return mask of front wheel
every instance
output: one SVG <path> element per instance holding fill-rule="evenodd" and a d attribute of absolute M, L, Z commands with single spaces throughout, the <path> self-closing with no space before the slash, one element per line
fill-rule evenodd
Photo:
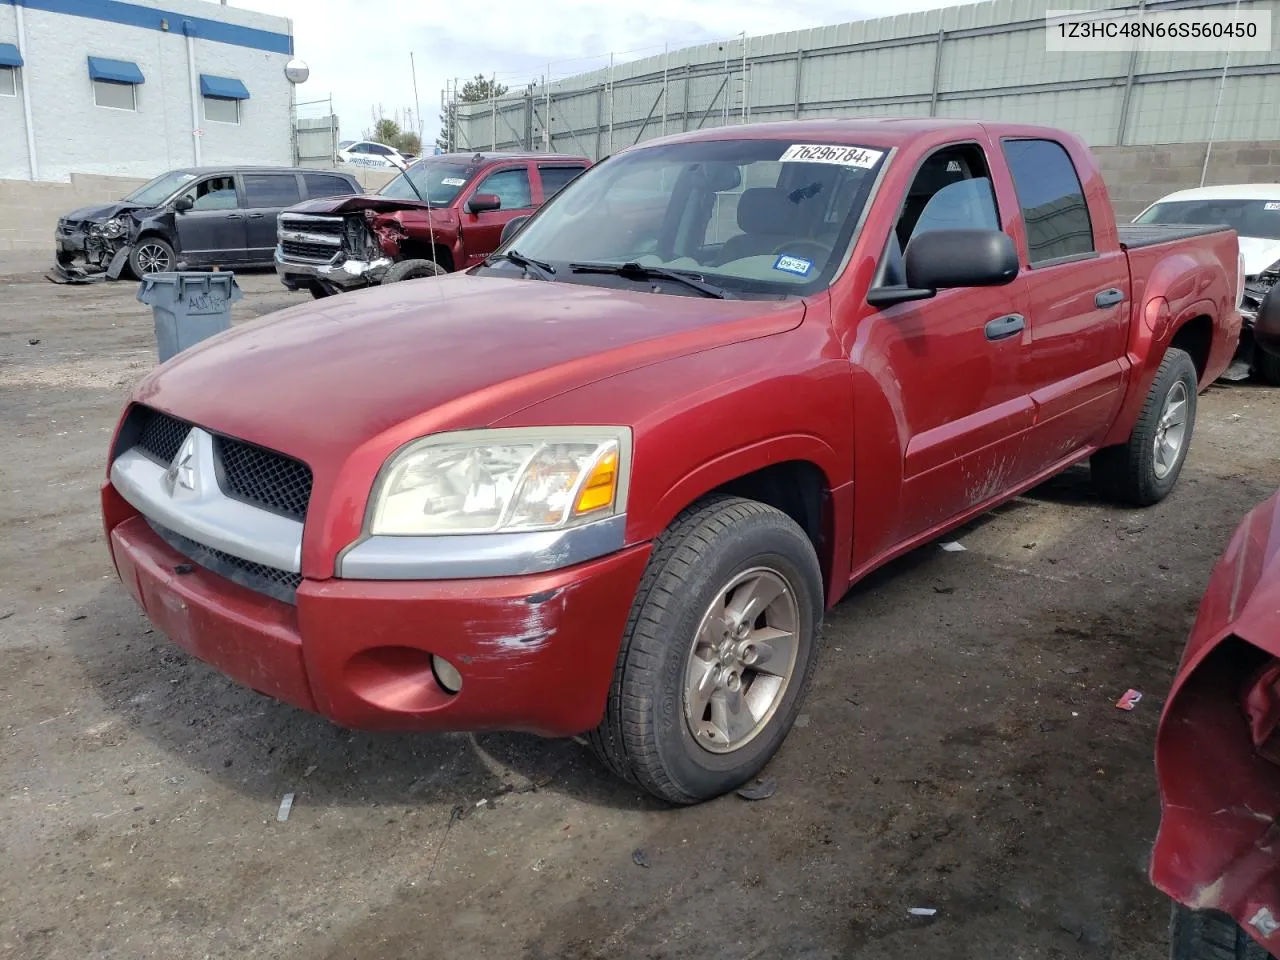
<path fill-rule="evenodd" d="M 430 259 L 412 259 L 402 261 L 395 264 L 388 270 L 382 283 L 389 283 L 441 275 L 448 273 L 445 269 Z"/>
<path fill-rule="evenodd" d="M 633 604 L 602 723 L 589 739 L 595 752 L 616 773 L 672 804 L 691 804 L 718 796 L 740 786 L 760 771 L 777 750 L 793 724 L 815 668 L 824 586 L 814 545 L 796 523 L 773 507 L 740 498 L 719 497 L 698 503 L 681 514 L 657 542 Z"/>
<path fill-rule="evenodd" d="M 1171 926 L 1170 960 L 1273 960 L 1272 955 L 1254 941 L 1227 915 L 1212 911 L 1193 911 L 1179 903 L 1174 905 Z"/>
<path fill-rule="evenodd" d="M 1128 442 L 1099 450 L 1091 459 L 1091 471 L 1095 485 L 1105 497 L 1139 506 L 1149 506 L 1164 499 L 1176 483 L 1191 443 L 1197 404 L 1198 375 L 1194 363 L 1185 351 L 1171 347 L 1165 354 Z"/>
<path fill-rule="evenodd" d="M 130 268 L 136 278 L 140 280 L 147 274 L 166 272 L 174 269 L 176 259 L 173 247 L 165 241 L 157 237 L 145 237 L 136 243 L 130 252 L 129 259 Z"/>

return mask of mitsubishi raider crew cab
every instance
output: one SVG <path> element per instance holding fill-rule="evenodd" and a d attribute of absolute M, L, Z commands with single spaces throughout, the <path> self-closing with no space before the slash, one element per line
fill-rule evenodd
<path fill-rule="evenodd" d="M 757 774 L 787 736 L 816 668 L 822 614 L 873 568 L 1084 460 L 1107 495 L 1131 504 L 1154 504 L 1173 489 L 1192 439 L 1198 391 L 1226 368 L 1240 334 L 1237 236 L 1222 228 L 1117 227 L 1103 181 L 1083 141 L 1052 128 L 931 119 L 775 123 L 692 132 L 632 147 L 588 170 L 539 211 L 496 254 L 453 276 L 397 284 L 304 305 L 235 328 L 172 359 L 138 384 L 113 440 L 102 498 L 107 536 L 120 578 L 163 633 L 243 684 L 353 728 L 426 731 L 504 729 L 558 736 L 585 734 L 609 768 L 672 803 L 692 803 L 724 793 Z"/>
<path fill-rule="evenodd" d="M 525 218 L 590 166 L 586 158 L 539 153 L 442 154 L 415 163 L 375 195 L 300 203 L 280 215 L 275 269 L 290 290 L 308 289 L 316 298 L 362 287 L 453 272 L 477 264 L 499 247 L 505 228 L 514 220 Z"/>

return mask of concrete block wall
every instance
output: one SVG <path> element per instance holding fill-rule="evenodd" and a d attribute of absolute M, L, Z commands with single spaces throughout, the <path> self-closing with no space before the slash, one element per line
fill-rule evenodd
<path fill-rule="evenodd" d="M 1169 144 L 1099 147 L 1092 148 L 1107 183 L 1118 218 L 1123 222 L 1131 219 L 1152 202 L 1169 193 L 1199 186 L 1206 150 L 1206 143 Z M 1280 183 L 1280 141 L 1236 141 L 1215 143 L 1209 155 L 1210 159 L 1205 186 L 1243 183 Z"/>
<path fill-rule="evenodd" d="M 146 179 L 73 173 L 67 182 L 52 182 L 21 180 L 0 180 L 0 264 L 7 253 L 48 251 L 51 261 L 53 254 L 53 238 L 58 219 L 73 210 L 93 204 L 119 200 L 145 183 Z M 366 192 L 376 191 L 392 179 L 393 174 L 345 166 L 342 171 L 354 174 Z"/>

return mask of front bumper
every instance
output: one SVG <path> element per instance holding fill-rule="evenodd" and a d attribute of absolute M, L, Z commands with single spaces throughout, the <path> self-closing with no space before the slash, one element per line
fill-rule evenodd
<path fill-rule="evenodd" d="M 642 545 L 569 568 L 524 576 L 442 581 L 302 580 L 294 604 L 267 597 L 196 565 L 168 545 L 109 483 L 101 490 L 107 538 L 119 577 L 156 626 L 177 644 L 245 686 L 355 729 L 432 731 L 518 730 L 549 736 L 575 735 L 594 728 L 602 717 L 623 631 L 651 547 Z M 433 654 L 447 659 L 464 678 L 460 691 L 451 695 L 435 679 L 429 660 Z"/>
<path fill-rule="evenodd" d="M 317 283 L 325 287 L 344 291 L 379 284 L 394 262 L 389 257 L 368 261 L 353 259 L 340 254 L 330 262 L 315 262 L 286 259 L 281 249 L 277 247 L 274 260 L 277 273 L 286 286 L 293 289 Z"/>

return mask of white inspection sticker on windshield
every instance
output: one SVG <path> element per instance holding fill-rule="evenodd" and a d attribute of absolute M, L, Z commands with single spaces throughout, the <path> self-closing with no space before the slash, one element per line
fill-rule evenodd
<path fill-rule="evenodd" d="M 441 182 L 442 185 L 449 186 L 461 186 L 465 185 L 466 180 L 458 178 L 444 178 Z"/>
<path fill-rule="evenodd" d="M 793 144 L 779 158 L 780 162 L 826 163 L 864 168 L 869 168 L 875 165 L 883 155 L 884 152 L 857 147 L 829 145 Z"/>
<path fill-rule="evenodd" d="M 1264 205 L 1264 211 L 1280 211 L 1280 202 L 1266 202 Z"/>

